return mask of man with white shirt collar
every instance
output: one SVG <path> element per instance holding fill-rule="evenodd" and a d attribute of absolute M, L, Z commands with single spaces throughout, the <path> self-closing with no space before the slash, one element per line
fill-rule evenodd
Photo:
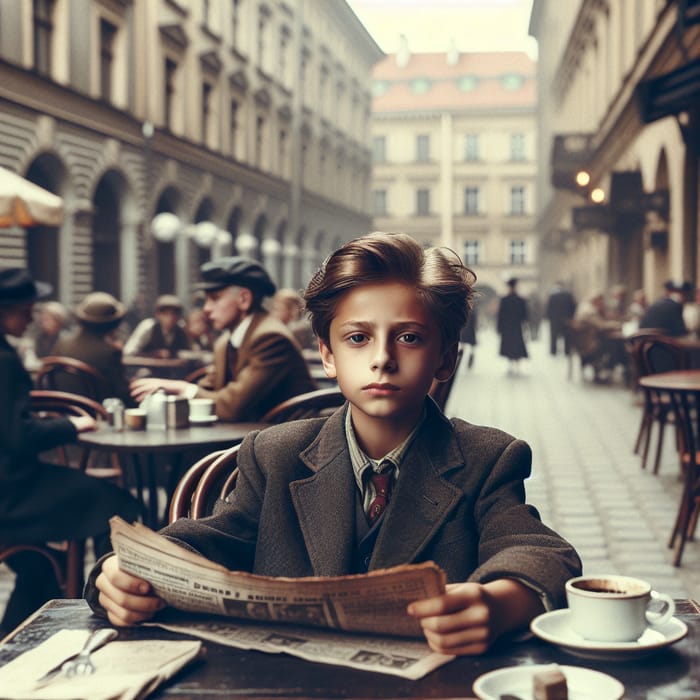
<path fill-rule="evenodd" d="M 213 398 L 218 418 L 227 421 L 256 421 L 277 404 L 289 398 L 316 388 L 297 343 L 285 325 L 268 314 L 262 305 L 263 299 L 274 294 L 276 287 L 263 267 L 256 261 L 238 255 L 207 262 L 201 268 L 201 282 L 195 286 L 206 293 L 204 312 L 216 330 L 221 332 L 214 348 L 214 363 L 207 375 L 197 384 L 176 380 L 146 378 L 134 380 L 131 385 L 132 396 L 139 401 L 158 389 L 190 398 Z"/>

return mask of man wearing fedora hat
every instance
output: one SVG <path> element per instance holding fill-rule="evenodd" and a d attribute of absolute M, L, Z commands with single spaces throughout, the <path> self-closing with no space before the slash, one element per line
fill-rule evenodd
<path fill-rule="evenodd" d="M 192 349 L 188 335 L 181 323 L 183 312 L 183 305 L 179 298 L 172 294 L 163 294 L 156 300 L 154 317 L 145 319 L 139 323 L 125 344 L 123 349 L 124 355 L 142 355 L 166 358 L 176 358 L 179 351 Z"/>
<path fill-rule="evenodd" d="M 32 414 L 30 392 L 33 383 L 7 336 L 21 337 L 31 321 L 33 303 L 51 293 L 50 285 L 35 281 L 26 270 L 19 268 L 0 268 L 0 384 L 3 394 L 0 404 L 0 545 L 43 543 L 48 541 L 93 538 L 97 556 L 109 550 L 108 519 L 116 514 L 130 521 L 139 517 L 139 504 L 128 492 L 109 482 L 91 477 L 81 471 L 40 462 L 39 453 L 75 440 L 77 433 L 96 428 L 95 420 L 89 416 L 40 418 Z M 50 565 L 44 558 L 29 552 L 21 552 L 5 561 L 16 573 L 15 586 L 5 610 L 0 629 L 9 631 L 49 598 L 60 597 L 61 593 Z"/>
<path fill-rule="evenodd" d="M 99 372 L 97 400 L 101 401 L 108 397 L 119 397 L 126 405 L 133 404 L 122 362 L 122 352 L 114 338 L 115 332 L 120 325 L 126 312 L 125 305 L 107 292 L 94 292 L 87 295 L 77 307 L 76 312 L 79 328 L 70 336 L 59 339 L 54 349 L 54 354 L 78 359 L 88 364 Z M 72 376 L 61 376 L 60 390 L 82 393 L 80 382 L 71 383 Z"/>
<path fill-rule="evenodd" d="M 276 287 L 263 267 L 256 261 L 241 256 L 231 256 L 208 262 L 201 267 L 201 282 L 196 286 L 206 294 L 204 311 L 216 331 L 222 331 L 214 347 L 214 366 L 197 386 L 183 381 L 146 378 L 131 381 L 132 395 L 139 401 L 157 389 L 191 398 L 198 397 L 214 399 L 218 418 L 228 421 L 256 421 L 276 405 L 289 398 L 316 388 L 298 344 L 287 327 L 262 308 L 263 299 L 274 294 Z"/>

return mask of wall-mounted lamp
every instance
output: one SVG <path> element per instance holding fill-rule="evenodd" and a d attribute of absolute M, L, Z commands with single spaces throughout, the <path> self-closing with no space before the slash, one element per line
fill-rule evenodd
<path fill-rule="evenodd" d="M 600 204 L 605 201 L 605 192 L 602 188 L 596 187 L 590 193 L 590 198 L 592 202 L 596 204 Z"/>

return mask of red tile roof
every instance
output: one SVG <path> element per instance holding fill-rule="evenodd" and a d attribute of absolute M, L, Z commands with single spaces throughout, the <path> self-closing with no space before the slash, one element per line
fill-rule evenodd
<path fill-rule="evenodd" d="M 448 65 L 447 53 L 434 53 L 412 54 L 406 66 L 400 67 L 397 63 L 397 54 L 392 54 L 376 65 L 373 74 L 374 81 L 386 81 L 389 87 L 385 93 L 373 98 L 373 112 L 384 112 L 447 109 L 475 109 L 536 107 L 536 63 L 524 52 L 461 53 L 455 65 Z M 510 75 L 520 76 L 524 79 L 521 86 L 516 89 L 508 89 L 504 86 L 503 78 Z M 430 80 L 430 89 L 423 93 L 413 92 L 412 81 L 423 78 Z M 460 89 L 459 78 L 476 78 L 476 85 L 470 90 Z"/>

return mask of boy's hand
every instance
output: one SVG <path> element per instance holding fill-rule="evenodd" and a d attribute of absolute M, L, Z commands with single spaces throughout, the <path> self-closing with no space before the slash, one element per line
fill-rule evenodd
<path fill-rule="evenodd" d="M 486 584 L 470 583 L 448 584 L 444 595 L 413 602 L 408 607 L 408 613 L 418 619 L 430 647 L 438 653 L 454 655 L 476 655 L 485 653 L 498 637 L 507 632 L 526 626 L 534 616 L 544 611 L 541 601 L 535 592 L 517 581 L 509 579 L 500 579 Z"/>
<path fill-rule="evenodd" d="M 182 380 L 166 379 L 151 377 L 133 379 L 130 385 L 130 395 L 139 403 L 149 395 L 162 388 L 168 394 L 181 395 L 189 384 Z"/>
<path fill-rule="evenodd" d="M 118 566 L 116 555 L 112 555 L 103 562 L 101 572 L 94 583 L 99 591 L 99 603 L 105 610 L 111 623 L 117 626 L 130 626 L 151 618 L 157 612 L 165 607 L 164 601 L 155 595 L 149 583 L 141 579 L 120 570 Z"/>

